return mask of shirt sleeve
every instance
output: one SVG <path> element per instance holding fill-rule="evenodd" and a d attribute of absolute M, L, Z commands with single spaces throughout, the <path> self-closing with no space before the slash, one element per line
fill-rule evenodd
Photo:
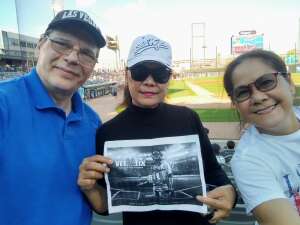
<path fill-rule="evenodd" d="M 232 183 L 217 161 L 216 157 L 214 153 L 209 139 L 199 118 L 197 113 L 193 111 L 194 124 L 196 125 L 196 129 L 197 129 L 200 141 L 201 150 L 203 162 L 205 179 L 207 184 L 211 184 L 213 185 L 220 186 Z"/>
<path fill-rule="evenodd" d="M 260 159 L 250 158 L 246 159 L 234 158 L 231 162 L 232 171 L 239 190 L 245 203 L 246 208 L 246 212 L 249 213 L 256 207 L 262 203 L 273 199 L 286 198 L 279 182 L 276 178 L 272 171 L 270 167 L 268 167 L 267 163 Z"/>

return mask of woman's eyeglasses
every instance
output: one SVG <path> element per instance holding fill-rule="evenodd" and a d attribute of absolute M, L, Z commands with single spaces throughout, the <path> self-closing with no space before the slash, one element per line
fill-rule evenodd
<path fill-rule="evenodd" d="M 128 69 L 130 70 L 132 79 L 136 81 L 140 81 L 141 82 L 146 80 L 150 74 L 155 82 L 163 84 L 168 82 L 170 78 L 171 74 L 171 69 L 170 69 L 166 67 L 162 66 L 155 68 L 149 68 L 143 65 L 137 65 L 130 68 Z"/>
<path fill-rule="evenodd" d="M 252 91 L 252 90 L 251 86 L 254 85 L 256 89 L 262 92 L 266 92 L 271 90 L 275 88 L 276 87 L 278 82 L 277 77 L 279 75 L 285 76 L 289 75 L 289 73 L 283 72 L 274 72 L 272 73 L 268 73 L 261 76 L 253 82 L 248 84 L 249 85 L 243 85 L 238 87 L 233 90 L 232 97 L 235 101 L 239 103 L 247 100 L 251 97 Z"/>

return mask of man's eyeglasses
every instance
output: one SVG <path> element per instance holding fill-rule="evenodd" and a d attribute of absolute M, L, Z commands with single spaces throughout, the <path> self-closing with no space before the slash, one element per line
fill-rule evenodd
<path fill-rule="evenodd" d="M 155 68 L 149 68 L 143 65 L 137 65 L 130 68 L 128 69 L 130 70 L 132 79 L 136 81 L 141 81 L 139 82 L 145 81 L 148 77 L 150 74 L 155 82 L 163 84 L 168 82 L 170 78 L 171 74 L 171 69 L 168 68 L 164 66 L 162 66 Z"/>
<path fill-rule="evenodd" d="M 69 55 L 74 49 L 74 45 L 67 41 L 62 40 L 49 37 L 50 36 L 46 36 L 47 39 L 50 40 L 51 46 L 53 49 L 54 50 L 59 53 L 65 55 Z M 94 66 L 97 62 L 97 58 L 95 54 L 89 49 L 78 49 L 80 50 L 75 50 L 77 51 L 78 59 L 79 62 L 82 66 L 90 68 Z"/>
<path fill-rule="evenodd" d="M 253 82 L 246 85 L 240 86 L 234 89 L 232 94 L 232 98 L 237 102 L 239 103 L 245 101 L 249 99 L 252 93 L 252 91 L 251 86 L 254 85 L 256 89 L 262 92 L 266 92 L 271 90 L 275 88 L 277 85 L 278 81 L 277 76 L 280 75 L 285 76 L 289 75 L 289 73 L 283 72 L 274 72 L 272 73 L 268 73 L 263 75 L 258 78 Z"/>

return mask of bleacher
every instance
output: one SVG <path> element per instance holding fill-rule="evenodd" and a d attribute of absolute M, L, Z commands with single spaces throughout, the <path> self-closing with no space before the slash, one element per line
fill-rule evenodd
<path fill-rule="evenodd" d="M 115 82 L 88 81 L 82 86 L 84 90 L 84 99 L 88 100 L 89 99 L 97 98 L 102 96 L 112 94 L 110 95 L 117 96 L 118 84 L 119 83 Z"/>
<path fill-rule="evenodd" d="M 23 73 L 21 72 L 0 72 L 0 81 L 3 80 L 12 79 L 18 77 Z"/>

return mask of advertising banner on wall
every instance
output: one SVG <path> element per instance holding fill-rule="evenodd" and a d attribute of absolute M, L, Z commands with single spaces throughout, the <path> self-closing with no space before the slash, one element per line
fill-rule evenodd
<path fill-rule="evenodd" d="M 256 31 L 242 31 L 238 33 L 240 34 L 238 35 L 233 35 L 231 38 L 231 54 L 236 55 L 234 54 L 239 54 L 247 52 L 254 49 L 263 49 L 263 34 L 256 34 Z"/>

